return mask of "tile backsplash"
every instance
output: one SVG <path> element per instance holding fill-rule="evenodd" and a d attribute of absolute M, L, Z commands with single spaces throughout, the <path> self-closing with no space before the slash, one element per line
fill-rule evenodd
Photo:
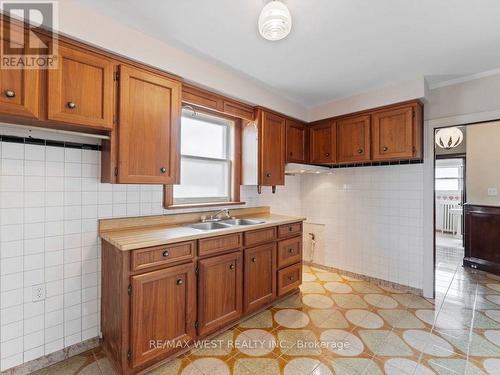
<path fill-rule="evenodd" d="M 8 142 L 0 142 L 0 369 L 4 370 L 99 335 L 100 329 L 100 245 L 97 234 L 99 218 L 178 213 L 174 210 L 164 210 L 162 206 L 162 185 L 114 185 L 100 183 L 100 152 L 95 150 Z M 259 195 L 255 186 L 241 186 L 241 197 L 247 206 L 271 206 L 271 210 L 278 213 L 307 216 L 309 222 L 321 224 L 321 248 L 316 248 L 315 259 L 321 259 L 327 265 L 417 287 L 421 287 L 422 238 L 422 165 L 335 169 L 332 175 L 286 176 L 286 187 L 278 187 L 275 195 L 267 188 Z M 33 286 L 43 286 L 45 297 L 42 301 L 33 302 Z"/>
<path fill-rule="evenodd" d="M 0 329 L 0 369 L 4 370 L 99 335 L 100 303 L 100 245 L 97 234 L 99 218 L 176 213 L 162 208 L 162 185 L 114 185 L 100 183 L 100 152 L 95 150 L 6 142 L 0 142 Z M 261 196 L 257 195 L 255 187 L 242 187 L 242 196 L 248 204 L 255 206 L 277 202 L 276 210 L 292 214 L 300 213 L 300 180 L 296 178 L 287 178 L 287 188 L 278 188 L 277 195 L 271 195 L 266 188 Z M 33 302 L 33 286 L 42 285 L 45 292 L 45 300 Z M 286 204 L 278 204 L 286 196 Z"/>

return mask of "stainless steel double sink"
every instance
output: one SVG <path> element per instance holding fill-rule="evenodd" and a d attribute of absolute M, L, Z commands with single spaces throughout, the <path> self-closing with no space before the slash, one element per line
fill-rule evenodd
<path fill-rule="evenodd" d="M 266 221 L 251 219 L 226 219 L 228 220 L 213 221 L 207 222 L 203 222 L 185 225 L 188 227 L 199 230 L 208 231 L 210 230 L 225 229 L 236 226 L 241 226 L 261 224 Z"/>

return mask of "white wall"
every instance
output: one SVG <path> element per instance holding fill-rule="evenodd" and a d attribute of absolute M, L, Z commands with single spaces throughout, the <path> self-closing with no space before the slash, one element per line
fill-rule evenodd
<path fill-rule="evenodd" d="M 100 152 L 86 150 L 0 142 L 0 369 L 4 370 L 98 335 L 100 314 L 100 275 L 99 271 L 100 247 L 97 234 L 99 218 L 175 213 L 162 209 L 162 186 L 134 185 L 114 185 L 100 183 Z M 257 195 L 255 187 L 242 187 L 242 196 L 250 206 L 271 205 L 273 211 L 300 216 L 300 177 L 286 177 L 286 187 L 278 187 L 277 195 L 271 195 L 270 190 L 265 188 L 262 195 Z M 46 285 L 46 300 L 32 303 L 32 285 Z"/>
<path fill-rule="evenodd" d="M 326 265 L 418 288 L 422 288 L 422 223 L 423 199 L 422 164 L 410 165 L 367 167 L 344 169 L 335 169 L 332 174 L 303 176 L 302 189 L 302 212 L 309 222 L 325 225 L 323 234 L 325 247 L 324 254 L 316 254 L 320 259 L 324 259 Z"/>
<path fill-rule="evenodd" d="M 481 205 L 500 206 L 500 195 L 488 196 L 488 189 L 493 188 L 500 189 L 500 173 L 498 173 L 498 165 L 500 161 L 500 121 L 492 122 L 468 126 L 468 132 L 466 172 L 466 185 L 467 203 Z"/>
<path fill-rule="evenodd" d="M 405 101 L 424 98 L 426 88 L 424 78 L 422 77 L 417 79 L 395 83 L 382 87 L 366 91 L 366 92 L 344 98 L 339 99 L 319 105 L 309 109 L 308 114 L 309 121 L 314 121 L 324 119 L 329 117 L 342 115 L 364 110 Z"/>

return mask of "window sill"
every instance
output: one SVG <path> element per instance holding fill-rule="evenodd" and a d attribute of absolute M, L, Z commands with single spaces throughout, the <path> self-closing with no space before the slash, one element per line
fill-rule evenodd
<path fill-rule="evenodd" d="M 221 207 L 239 205 L 243 205 L 247 203 L 245 202 L 210 202 L 206 203 L 198 203 L 178 204 L 174 204 L 166 206 L 165 209 L 176 209 L 193 208 L 214 207 Z"/>

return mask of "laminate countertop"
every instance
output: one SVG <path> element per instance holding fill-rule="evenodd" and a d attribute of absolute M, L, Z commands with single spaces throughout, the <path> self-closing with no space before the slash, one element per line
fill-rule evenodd
<path fill-rule="evenodd" d="M 222 229 L 206 230 L 200 230 L 188 227 L 188 223 L 175 225 L 143 227 L 108 231 L 99 233 L 101 238 L 120 250 L 126 251 L 155 246 L 160 246 L 173 243 L 217 236 L 228 234 L 248 231 L 263 228 L 293 223 L 306 220 L 302 217 L 289 216 L 269 213 L 270 214 L 262 214 L 238 217 L 242 218 L 260 220 L 264 221 L 264 223 L 250 225 L 234 226 Z"/>

